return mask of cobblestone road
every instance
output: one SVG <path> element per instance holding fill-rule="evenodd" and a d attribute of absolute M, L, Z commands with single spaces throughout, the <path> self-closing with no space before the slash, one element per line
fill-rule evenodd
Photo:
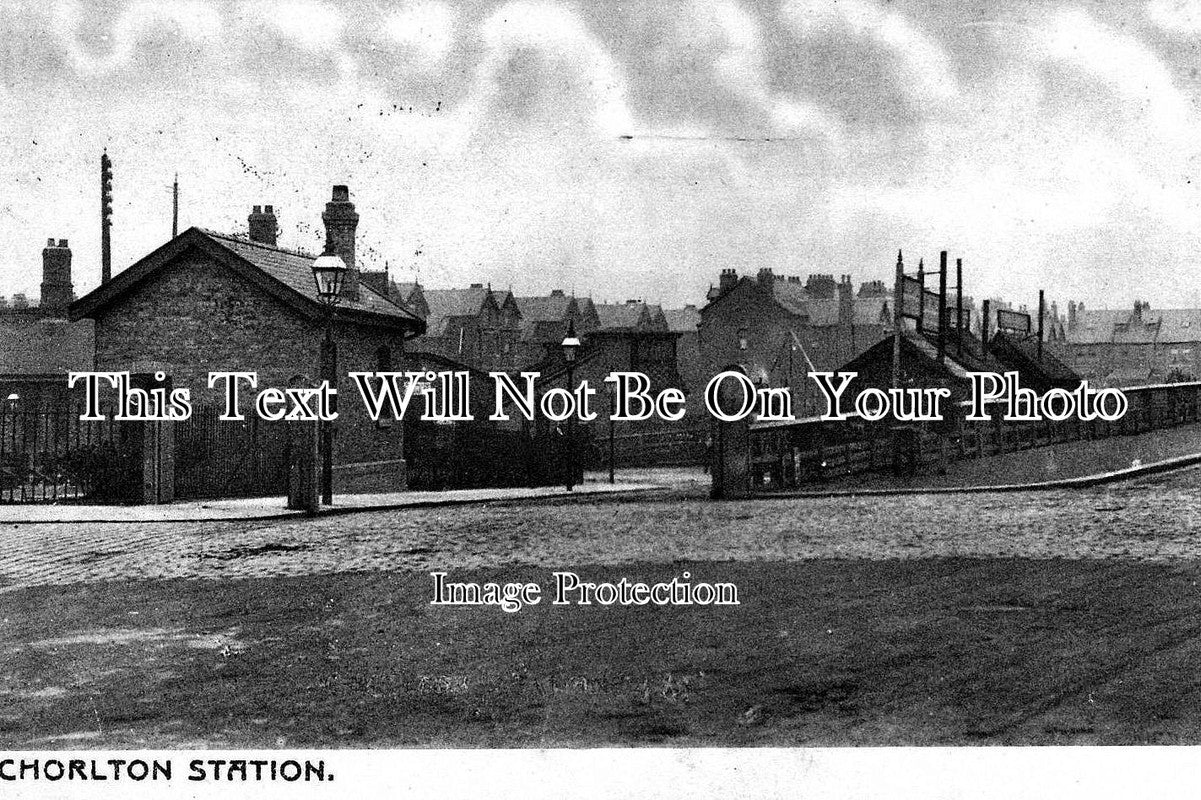
<path fill-rule="evenodd" d="M 716 504 L 703 498 L 488 505 L 357 514 L 325 519 L 250 523 L 25 525 L 0 528 L 0 593 L 22 587 L 124 579 L 255 577 L 405 569 L 472 568 L 518 563 L 545 566 L 698 560 L 794 560 L 816 558 L 907 558 L 937 556 L 1003 556 L 1091 558 L 1119 557 L 1163 561 L 1201 557 L 1201 470 L 1195 469 L 1127 485 L 1083 491 L 833 499 L 785 499 Z"/>

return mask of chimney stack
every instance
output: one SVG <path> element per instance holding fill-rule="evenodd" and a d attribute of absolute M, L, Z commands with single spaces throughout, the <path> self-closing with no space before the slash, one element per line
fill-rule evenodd
<path fill-rule="evenodd" d="M 277 220 L 272 205 L 260 206 L 254 205 L 248 218 L 249 228 L 249 237 L 251 241 L 275 247 L 277 243 Z"/>
<path fill-rule="evenodd" d="M 65 314 L 68 307 L 74 299 L 71 271 L 72 254 L 66 239 L 55 240 L 51 237 L 43 251 L 43 280 L 41 284 L 41 307 L 46 311 Z"/>
<path fill-rule="evenodd" d="M 322 219 L 326 230 L 327 249 L 342 258 L 348 268 L 342 292 L 344 297 L 351 300 L 359 300 L 359 272 L 355 258 L 355 238 L 359 216 L 349 198 L 349 190 L 347 185 L 333 185 L 331 201 L 327 203 Z"/>
<path fill-rule="evenodd" d="M 719 292 L 723 294 L 728 291 L 734 288 L 738 281 L 738 276 L 736 270 L 731 268 L 726 268 L 721 271 L 719 279 Z"/>
<path fill-rule="evenodd" d="M 838 286 L 838 323 L 843 326 L 852 326 L 854 321 L 854 294 L 851 276 L 847 274 L 842 274 Z"/>

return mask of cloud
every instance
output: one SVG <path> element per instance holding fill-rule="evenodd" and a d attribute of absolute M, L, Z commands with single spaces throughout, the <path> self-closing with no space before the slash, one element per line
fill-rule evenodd
<path fill-rule="evenodd" d="M 816 134 L 832 144 L 840 143 L 843 131 L 837 119 L 813 103 L 776 93 L 770 90 L 760 24 L 734 0 L 711 3 L 704 0 L 695 0 L 693 9 L 700 26 L 715 28 L 719 33 L 720 44 L 712 64 L 713 73 L 722 84 L 765 113 L 770 125 L 769 134 L 786 136 Z"/>
<path fill-rule="evenodd" d="M 269 21 L 282 33 L 301 46 L 314 51 L 331 51 L 337 44 L 344 26 L 343 18 L 337 9 L 327 4 L 308 0 L 287 0 L 263 9 Z"/>
<path fill-rule="evenodd" d="M 1201 3 L 1196 0 L 1149 0 L 1146 9 L 1148 17 L 1160 27 L 1170 32 L 1183 35 L 1193 35 L 1201 33 Z"/>
<path fill-rule="evenodd" d="M 867 0 L 787 0 L 781 11 L 782 16 L 803 36 L 846 33 L 868 40 L 886 49 L 898 69 L 897 86 L 916 102 L 939 105 L 957 97 L 959 89 L 949 57 L 942 47 L 899 12 L 883 10 Z"/>
<path fill-rule="evenodd" d="M 222 29 L 220 12 L 201 0 L 184 0 L 177 3 L 136 2 L 130 5 L 119 15 L 109 34 L 100 34 L 109 46 L 105 55 L 94 55 L 80 43 L 81 13 L 79 4 L 71 2 L 59 3 L 53 10 L 53 26 L 68 58 L 78 71 L 85 74 L 107 74 L 127 65 L 133 56 L 140 41 L 155 32 L 163 30 L 172 31 L 191 41 L 213 40 L 220 35 Z"/>
<path fill-rule="evenodd" d="M 383 29 L 392 40 L 421 54 L 425 62 L 431 67 L 436 66 L 444 59 L 454 42 L 457 12 L 445 4 L 438 2 L 415 2 L 389 15 Z"/>
<path fill-rule="evenodd" d="M 522 135 L 528 135 L 534 127 L 546 136 L 572 131 L 589 132 L 611 138 L 633 130 L 633 120 L 626 102 L 626 82 L 617 63 L 571 11 L 545 2 L 510 2 L 500 7 L 483 22 L 478 33 L 485 51 L 475 71 L 473 84 L 457 111 L 475 121 L 474 129 L 486 128 L 497 134 L 511 133 L 514 122 Z M 503 118 L 511 129 L 490 124 Z"/>
<path fill-rule="evenodd" d="M 1133 37 L 1118 32 L 1099 22 L 1083 10 L 1069 9 L 1055 13 L 1038 42 L 1049 56 L 1071 65 L 1100 80 L 1120 94 L 1125 108 L 1145 114 L 1151 127 L 1146 132 L 1184 143 L 1195 137 L 1196 127 L 1190 104 L 1175 84 L 1170 72 L 1153 51 Z"/>

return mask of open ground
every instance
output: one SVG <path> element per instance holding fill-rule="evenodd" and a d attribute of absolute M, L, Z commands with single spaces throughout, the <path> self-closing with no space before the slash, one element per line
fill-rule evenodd
<path fill-rule="evenodd" d="M 729 745 L 1201 743 L 1201 556 L 1200 471 L 1188 470 L 1131 484 L 1089 490 L 973 496 L 777 499 L 718 504 L 686 492 L 652 498 L 502 503 L 269 522 L 5 527 L 0 538 L 0 739 L 7 747 L 236 747 Z M 570 569 L 591 580 L 667 580 L 688 570 L 695 580 L 734 582 L 742 604 L 737 607 L 593 607 L 537 605 L 509 615 L 497 608 L 431 607 L 431 570 L 447 570 L 455 580 L 548 582 L 556 569 Z"/>

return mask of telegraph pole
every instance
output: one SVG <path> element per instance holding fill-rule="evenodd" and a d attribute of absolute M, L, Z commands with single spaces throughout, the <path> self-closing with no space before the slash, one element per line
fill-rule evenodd
<path fill-rule="evenodd" d="M 102 154 L 101 161 L 101 235 L 102 283 L 107 283 L 111 278 L 111 227 L 112 205 L 112 162 L 105 150 Z"/>
<path fill-rule="evenodd" d="M 904 277 L 902 253 L 899 249 L 895 272 L 894 295 L 894 330 L 892 376 L 892 388 L 899 388 L 900 384 L 901 336 L 903 281 Z"/>

